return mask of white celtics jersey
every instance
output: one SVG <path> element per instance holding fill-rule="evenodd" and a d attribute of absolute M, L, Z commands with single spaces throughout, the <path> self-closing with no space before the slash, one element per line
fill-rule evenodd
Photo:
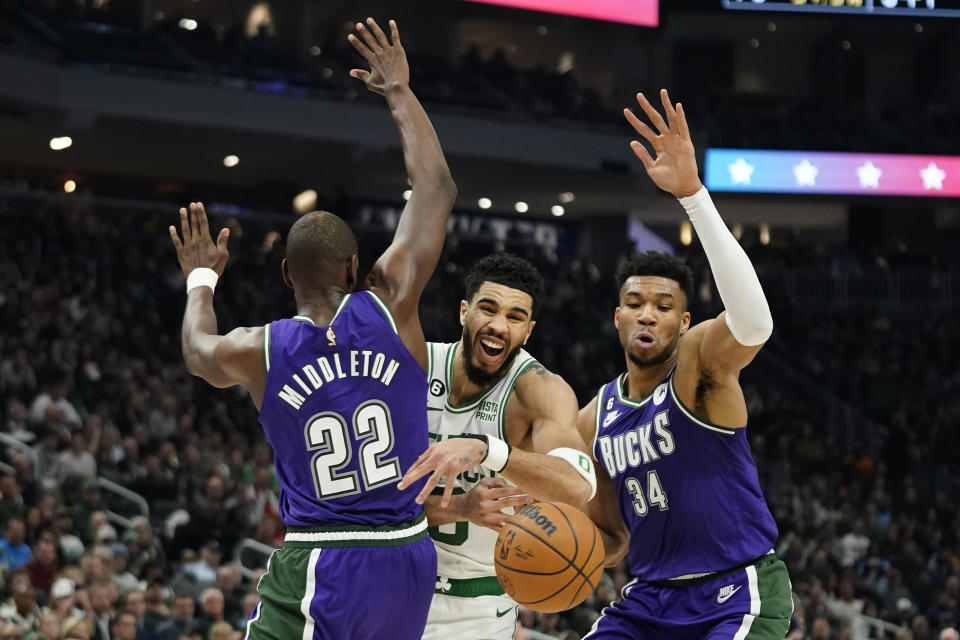
<path fill-rule="evenodd" d="M 461 356 L 459 343 L 428 343 L 429 363 L 428 420 L 431 441 L 437 442 L 466 434 L 486 434 L 505 440 L 504 427 L 507 404 L 519 375 L 536 363 L 535 359 L 521 348 L 509 369 L 492 387 L 472 402 L 462 405 L 453 405 L 449 400 L 454 359 Z M 495 575 L 493 557 L 497 533 L 490 529 L 466 521 L 428 528 L 438 553 L 438 575 L 445 578 L 468 579 Z M 454 492 L 458 494 L 471 489 L 485 476 L 495 477 L 495 473 L 481 466 L 459 475 Z M 438 486 L 434 493 L 442 492 Z"/>

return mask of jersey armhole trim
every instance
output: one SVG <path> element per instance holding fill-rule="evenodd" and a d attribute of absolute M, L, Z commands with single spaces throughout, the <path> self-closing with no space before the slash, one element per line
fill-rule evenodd
<path fill-rule="evenodd" d="M 373 291 L 367 290 L 367 292 L 375 303 L 379 308 L 389 323 L 395 334 L 399 334 L 396 323 L 390 310 L 387 306 Z"/>
<path fill-rule="evenodd" d="M 686 417 L 697 426 L 707 430 L 729 436 L 733 436 L 741 429 L 746 427 L 736 428 L 724 427 L 707 422 L 694 415 L 683 403 L 679 398 L 675 389 L 673 376 L 670 376 L 669 387 L 671 395 L 675 404 Z"/>
<path fill-rule="evenodd" d="M 590 452 L 592 456 L 596 456 L 595 452 L 596 442 L 599 432 L 601 421 L 601 417 L 603 409 L 603 401 L 607 384 L 603 384 L 600 388 L 597 395 L 597 405 L 595 409 L 595 417 L 594 422 L 595 424 L 594 435 L 591 443 Z"/>
<path fill-rule="evenodd" d="M 264 331 L 263 346 L 265 370 L 269 374 L 271 354 L 270 352 L 271 344 L 271 329 L 272 323 L 268 323 L 264 325 Z"/>

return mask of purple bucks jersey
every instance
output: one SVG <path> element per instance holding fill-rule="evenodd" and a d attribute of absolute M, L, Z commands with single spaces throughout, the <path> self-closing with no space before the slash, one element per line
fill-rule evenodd
<path fill-rule="evenodd" d="M 280 482 L 279 511 L 286 526 L 386 525 L 413 520 L 423 511 L 414 501 L 425 480 L 401 492 L 395 487 L 405 471 L 429 445 L 426 406 L 427 376 L 399 338 L 390 310 L 371 292 L 364 291 L 345 296 L 329 326 L 316 326 L 310 318 L 302 316 L 276 321 L 265 327 L 266 384 L 259 420 L 275 453 L 275 465 Z"/>
<path fill-rule="evenodd" d="M 645 582 L 731 569 L 767 553 L 773 548 L 777 535 L 777 527 L 761 493 L 756 467 L 750 452 L 745 428 L 733 429 L 713 425 L 696 418 L 676 397 L 672 372 L 650 395 L 638 402 L 626 398 L 622 388 L 626 373 L 601 388 L 597 397 L 596 432 L 592 452 L 611 478 L 617 492 L 621 514 L 630 534 L 629 561 L 632 574 Z"/>

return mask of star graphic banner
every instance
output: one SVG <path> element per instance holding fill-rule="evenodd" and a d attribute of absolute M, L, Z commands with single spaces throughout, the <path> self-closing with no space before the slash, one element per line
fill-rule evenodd
<path fill-rule="evenodd" d="M 714 191 L 772 193 L 825 194 L 948 197 L 960 197 L 960 156 L 942 156 L 732 149 L 709 148 L 706 152 L 705 171 L 705 185 Z"/>

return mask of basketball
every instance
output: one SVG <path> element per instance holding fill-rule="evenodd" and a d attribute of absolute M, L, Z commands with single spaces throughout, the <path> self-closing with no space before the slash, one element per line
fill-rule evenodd
<path fill-rule="evenodd" d="M 582 602 L 596 587 L 603 572 L 605 550 L 599 530 L 585 514 L 573 507 L 564 503 L 540 502 L 523 508 L 505 523 L 498 537 L 494 552 L 496 575 L 505 592 L 519 604 L 539 612 L 557 612 L 569 609 Z"/>

